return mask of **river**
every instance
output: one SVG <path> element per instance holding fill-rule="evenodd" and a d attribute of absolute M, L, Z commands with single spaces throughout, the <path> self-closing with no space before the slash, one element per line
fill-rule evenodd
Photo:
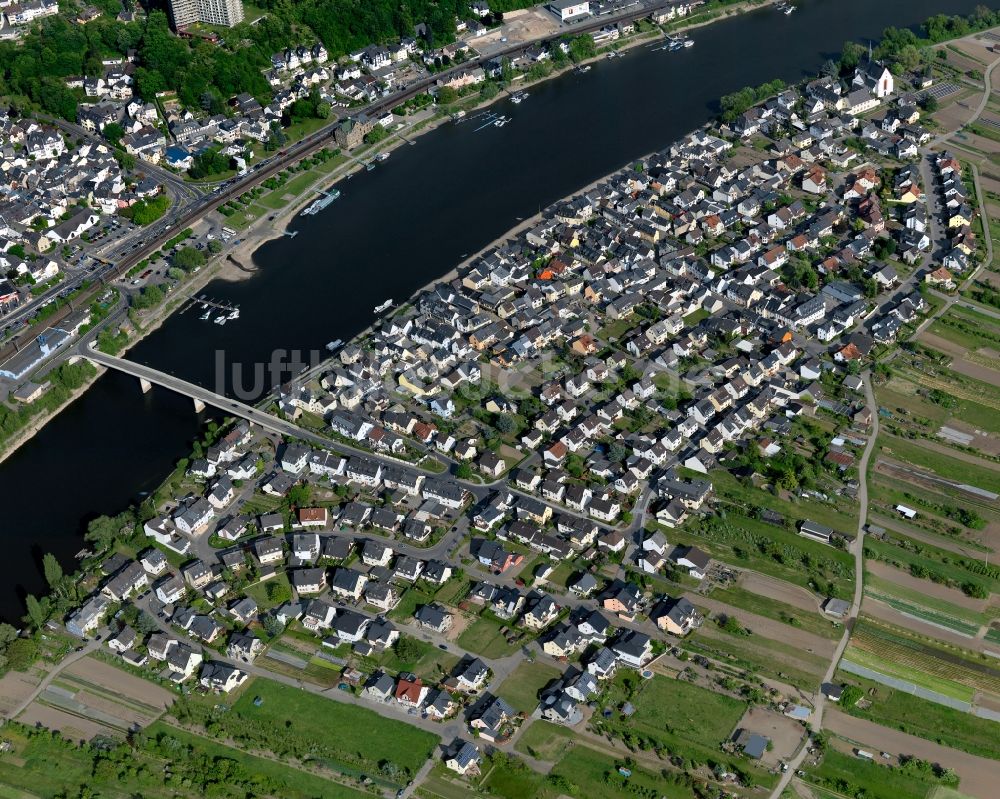
<path fill-rule="evenodd" d="M 307 355 L 335 338 L 348 339 L 373 321 L 373 307 L 387 298 L 402 300 L 540 209 L 636 158 L 662 147 L 710 119 L 722 94 L 779 77 L 790 82 L 815 74 L 827 58 L 835 58 L 846 40 L 877 40 L 885 26 L 914 26 L 936 13 L 969 13 L 980 0 L 800 0 L 796 13 L 786 17 L 768 7 L 694 31 L 695 46 L 673 54 L 639 46 L 620 59 L 599 62 L 586 74 L 570 73 L 530 89 L 530 97 L 518 106 L 502 100 L 495 109 L 513 118 L 508 126 L 477 131 L 475 120 L 443 126 L 396 150 L 388 161 L 339 185 L 343 195 L 324 212 L 292 221 L 297 237 L 276 239 L 256 251 L 257 275 L 238 283 L 214 282 L 204 293 L 240 305 L 241 318 L 222 327 L 200 321 L 196 312 L 176 315 L 130 351 L 128 357 L 207 385 L 232 387 L 231 370 L 217 364 L 270 364 L 274 347 Z M 0 562 L 0 619 L 20 617 L 25 593 L 45 591 L 39 567 L 44 551 L 54 552 L 66 565 L 83 545 L 82 532 L 94 515 L 117 512 L 159 483 L 197 434 L 206 417 L 194 414 L 189 400 L 159 389 L 142 396 L 134 379 L 109 373 L 0 466 L 4 516 L 2 531 L 8 555 Z M 249 391 L 253 380 L 240 381 Z"/>

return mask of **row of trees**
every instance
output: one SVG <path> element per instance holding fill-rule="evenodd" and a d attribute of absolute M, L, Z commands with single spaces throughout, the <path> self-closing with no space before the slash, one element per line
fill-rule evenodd
<path fill-rule="evenodd" d="M 755 105 L 770 97 L 779 93 L 785 88 L 785 82 L 779 78 L 755 87 L 747 86 L 737 91 L 723 96 L 720 100 L 721 113 L 724 121 L 731 122 Z"/>

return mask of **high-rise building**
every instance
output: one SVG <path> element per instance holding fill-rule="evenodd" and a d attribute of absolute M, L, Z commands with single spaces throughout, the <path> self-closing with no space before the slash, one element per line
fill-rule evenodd
<path fill-rule="evenodd" d="M 242 0 L 170 0 L 171 19 L 176 30 L 197 22 L 225 27 L 232 27 L 243 21 L 244 13 Z"/>

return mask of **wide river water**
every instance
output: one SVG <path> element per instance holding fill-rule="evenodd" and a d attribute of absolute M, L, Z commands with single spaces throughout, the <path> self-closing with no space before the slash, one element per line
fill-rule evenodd
<path fill-rule="evenodd" d="M 790 83 L 816 73 L 827 58 L 836 58 L 845 40 L 877 41 L 885 26 L 916 26 L 935 13 L 969 13 L 980 0 L 799 0 L 797 12 L 787 17 L 769 7 L 694 31 L 695 46 L 673 54 L 639 46 L 620 59 L 600 61 L 586 74 L 571 73 L 530 89 L 530 98 L 517 106 L 504 99 L 494 109 L 513 118 L 506 127 L 478 130 L 475 120 L 445 125 L 396 150 L 388 161 L 339 185 L 342 196 L 319 215 L 294 219 L 295 238 L 281 237 L 263 246 L 253 257 L 260 271 L 241 283 L 214 282 L 204 293 L 240 305 L 241 318 L 222 327 L 201 321 L 196 313 L 177 314 L 128 353 L 130 358 L 213 387 L 218 385 L 221 359 L 228 387 L 232 364 L 270 364 L 275 348 L 301 353 L 304 358 L 333 339 L 348 339 L 373 322 L 373 307 L 389 297 L 400 301 L 542 208 L 644 154 L 663 147 L 711 118 L 722 94 L 779 77 Z M 158 388 L 143 396 L 134 378 L 109 373 L 0 466 L 0 499 L 6 509 L 0 531 L 8 555 L 0 561 L 0 618 L 12 620 L 23 614 L 23 595 L 45 591 L 40 566 L 42 553 L 52 551 L 68 566 L 82 544 L 87 521 L 102 513 L 116 513 L 159 484 L 198 433 L 206 417 L 194 414 L 190 400 Z"/>

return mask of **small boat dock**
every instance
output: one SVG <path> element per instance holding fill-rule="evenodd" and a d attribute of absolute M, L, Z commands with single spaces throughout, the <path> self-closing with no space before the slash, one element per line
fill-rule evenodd
<path fill-rule="evenodd" d="M 240 310 L 238 306 L 226 302 L 213 300 L 203 295 L 193 299 L 181 310 L 181 314 L 193 308 L 204 311 L 199 318 L 203 321 L 211 321 L 222 326 L 228 321 L 238 320 L 240 316 Z"/>

